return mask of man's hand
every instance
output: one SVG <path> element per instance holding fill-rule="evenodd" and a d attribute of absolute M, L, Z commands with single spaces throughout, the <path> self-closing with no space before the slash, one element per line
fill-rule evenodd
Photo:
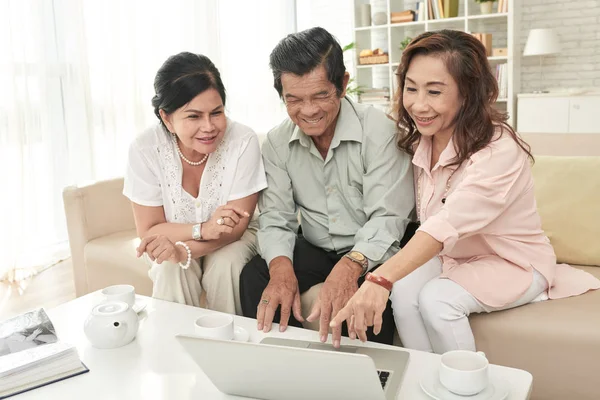
<path fill-rule="evenodd" d="M 295 275 L 291 261 L 286 257 L 277 257 L 271 263 L 269 270 L 270 280 L 261 297 L 257 312 L 257 329 L 266 333 L 270 331 L 273 319 L 277 309 L 281 304 L 280 317 L 280 332 L 286 331 L 291 313 L 293 311 L 295 318 L 302 323 L 301 306 L 300 297 L 297 279 Z"/>
<path fill-rule="evenodd" d="M 362 271 L 362 267 L 357 263 L 345 257 L 343 257 L 332 270 L 325 282 L 307 320 L 312 322 L 320 316 L 320 327 L 319 331 L 321 341 L 326 343 L 328 336 L 330 320 L 342 309 L 358 289 L 357 283 Z M 339 348 L 341 337 L 341 325 L 339 325 L 332 330 L 332 339 L 334 347 Z"/>

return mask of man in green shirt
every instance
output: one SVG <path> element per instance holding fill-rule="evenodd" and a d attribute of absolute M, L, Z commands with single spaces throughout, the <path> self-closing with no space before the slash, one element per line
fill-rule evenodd
<path fill-rule="evenodd" d="M 269 132 L 262 149 L 268 186 L 259 197 L 260 210 L 258 240 L 262 256 L 257 256 L 246 265 L 239 280 L 243 315 L 257 319 L 257 329 L 269 332 L 273 321 L 279 321 L 281 332 L 290 324 L 301 327 L 300 295 L 318 283 L 324 284 L 307 320 L 313 321 L 320 317 L 320 336 L 323 343 L 327 340 L 330 320 L 342 308 L 364 280 L 364 275 L 396 253 L 414 207 L 413 177 L 410 157 L 397 148 L 395 140 L 396 126 L 383 112 L 354 102 L 345 97 L 349 75 L 344 66 L 341 46 L 332 35 L 321 27 L 311 29 L 285 37 L 271 53 L 270 62 L 276 89 L 286 105 L 289 118 Z M 381 333 L 376 336 L 368 331 L 368 339 L 391 344 L 394 332 L 393 315 L 388 301 Z M 332 331 L 333 345 L 339 348 L 341 329 Z"/>

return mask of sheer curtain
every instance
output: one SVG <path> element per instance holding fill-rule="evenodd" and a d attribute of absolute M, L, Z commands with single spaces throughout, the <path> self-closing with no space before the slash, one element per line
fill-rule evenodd
<path fill-rule="evenodd" d="M 0 198 L 0 280 L 18 280 L 33 274 L 67 255 L 67 237 L 62 200 L 62 190 L 65 186 L 114 177 L 122 176 L 129 144 L 136 134 L 155 121 L 151 106 L 154 73 L 168 56 L 183 51 L 202 53 L 210 57 L 221 71 L 228 94 L 227 109 L 229 116 L 252 127 L 258 132 L 265 132 L 285 117 L 285 111 L 273 88 L 268 63 L 268 55 L 278 40 L 295 29 L 294 0 L 204 0 L 136 1 L 104 0 L 0 0 L 3 11 L 0 15 L 0 166 L 3 193 Z M 271 22 L 259 24 L 259 20 Z"/>

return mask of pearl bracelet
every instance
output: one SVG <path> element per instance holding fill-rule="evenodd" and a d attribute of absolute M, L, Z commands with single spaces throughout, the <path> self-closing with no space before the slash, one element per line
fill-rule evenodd
<path fill-rule="evenodd" d="M 186 243 L 179 241 L 178 241 L 174 244 L 177 245 L 182 246 L 186 249 L 187 255 L 187 260 L 186 264 L 181 264 L 183 263 L 179 262 L 180 267 L 183 269 L 188 269 L 190 265 L 192 256 L 191 255 L 191 251 L 189 247 Z"/>

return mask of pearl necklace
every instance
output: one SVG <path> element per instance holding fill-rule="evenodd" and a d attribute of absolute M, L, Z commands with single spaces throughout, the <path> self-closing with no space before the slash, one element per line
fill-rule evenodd
<path fill-rule="evenodd" d="M 417 179 L 417 220 L 421 223 L 421 207 L 422 185 L 422 177 L 424 170 L 422 168 Z M 445 204 L 448 193 L 450 189 L 450 183 L 454 173 L 458 170 L 458 166 L 450 175 L 447 181 L 444 193 L 441 202 Z"/>
<path fill-rule="evenodd" d="M 199 161 L 198 162 L 194 162 L 187 159 L 182 153 L 180 148 L 178 144 L 176 135 L 173 132 L 173 139 L 176 145 L 176 148 L 179 155 L 185 162 L 193 166 L 198 166 L 204 163 L 207 159 L 209 155 L 208 153 Z"/>

